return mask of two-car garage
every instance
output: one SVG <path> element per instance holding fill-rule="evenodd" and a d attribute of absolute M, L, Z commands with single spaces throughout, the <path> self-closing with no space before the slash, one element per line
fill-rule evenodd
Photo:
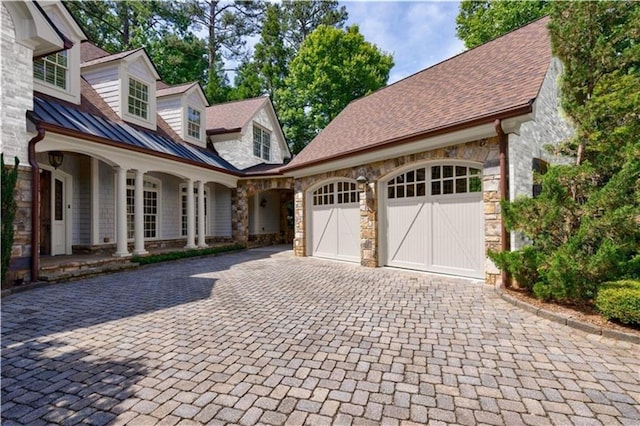
<path fill-rule="evenodd" d="M 459 162 L 431 163 L 407 168 L 381 179 L 378 184 L 378 234 L 380 238 L 379 264 L 424 271 L 478 278 L 484 278 L 485 251 L 484 246 L 484 217 L 481 166 Z M 307 218 L 310 222 L 308 241 L 311 256 L 360 262 L 360 218 L 359 193 L 355 181 L 344 180 L 326 183 L 309 192 L 307 202 L 310 208 Z"/>

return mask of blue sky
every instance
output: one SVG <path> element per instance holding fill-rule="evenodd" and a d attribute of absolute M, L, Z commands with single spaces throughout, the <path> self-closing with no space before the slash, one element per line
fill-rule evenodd
<path fill-rule="evenodd" d="M 464 45 L 455 35 L 455 19 L 457 15 L 459 3 L 455 1 L 367 1 L 352 0 L 339 2 L 345 5 L 349 14 L 348 25 L 357 24 L 366 40 L 375 44 L 383 51 L 393 54 L 395 64 L 390 73 L 389 83 L 392 83 L 457 54 L 464 50 Z"/>

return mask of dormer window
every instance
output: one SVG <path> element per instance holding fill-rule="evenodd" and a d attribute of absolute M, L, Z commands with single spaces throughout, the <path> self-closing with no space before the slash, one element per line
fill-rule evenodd
<path fill-rule="evenodd" d="M 201 132 L 201 112 L 193 108 L 189 107 L 188 106 L 187 125 L 187 132 L 188 136 L 199 140 Z"/>
<path fill-rule="evenodd" d="M 133 78 L 129 78 L 128 112 L 133 115 L 140 117 L 146 120 L 148 116 L 148 100 L 149 86 Z"/>
<path fill-rule="evenodd" d="M 271 134 L 266 130 L 260 127 L 253 125 L 253 132 L 254 155 L 265 160 L 270 161 L 270 146 Z"/>
<path fill-rule="evenodd" d="M 67 90 L 68 68 L 67 51 L 62 51 L 42 58 L 35 59 L 33 66 L 34 77 L 39 80 L 62 89 Z"/>

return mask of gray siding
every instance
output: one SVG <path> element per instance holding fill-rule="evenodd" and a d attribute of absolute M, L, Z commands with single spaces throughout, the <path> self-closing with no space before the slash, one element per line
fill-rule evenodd
<path fill-rule="evenodd" d="M 218 184 L 210 185 L 212 196 L 213 228 L 212 236 L 225 237 L 231 237 L 232 233 L 231 224 L 231 212 L 232 208 L 231 203 L 231 190 L 223 185 Z"/>
<path fill-rule="evenodd" d="M 118 66 L 116 65 L 108 68 L 104 68 L 88 72 L 82 72 L 83 76 L 110 107 L 118 114 L 120 114 L 120 82 L 118 74 Z"/>
<path fill-rule="evenodd" d="M 102 242 L 104 238 L 108 238 L 112 243 L 115 242 L 115 220 L 114 173 L 113 169 L 108 165 L 99 161 L 99 204 L 98 208 L 99 228 L 99 238 Z"/>
<path fill-rule="evenodd" d="M 182 135 L 182 116 L 183 112 L 180 97 L 177 98 L 161 99 L 157 101 L 157 112 L 178 135 Z"/>

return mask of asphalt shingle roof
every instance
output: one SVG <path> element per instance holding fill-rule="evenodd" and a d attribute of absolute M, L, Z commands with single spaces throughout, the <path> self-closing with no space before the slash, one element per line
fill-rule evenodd
<path fill-rule="evenodd" d="M 350 103 L 313 141 L 286 166 L 283 170 L 299 168 L 325 161 L 337 156 L 368 150 L 417 135 L 425 135 L 485 118 L 489 120 L 500 113 L 529 105 L 536 98 L 551 60 L 551 49 L 547 28 L 548 18 L 543 18 L 485 44 L 460 54 Z"/>
<path fill-rule="evenodd" d="M 219 104 L 207 107 L 206 112 L 207 134 L 220 134 L 238 131 L 246 125 L 263 105 L 270 99 L 267 96 Z"/>

